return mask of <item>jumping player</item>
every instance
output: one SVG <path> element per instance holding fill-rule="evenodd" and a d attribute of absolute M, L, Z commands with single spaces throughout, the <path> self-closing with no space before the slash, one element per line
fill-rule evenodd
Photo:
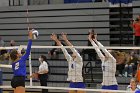
<path fill-rule="evenodd" d="M 90 42 L 91 42 L 100 59 L 101 59 L 102 64 L 103 78 L 102 85 L 102 89 L 117 90 L 118 90 L 118 86 L 117 81 L 115 76 L 116 70 L 116 59 L 109 53 L 113 51 L 108 52 L 110 51 L 106 51 L 108 50 L 96 39 L 97 35 L 95 35 L 91 33 L 90 33 L 88 37 Z M 106 93 L 108 93 L 107 91 Z"/>
<path fill-rule="evenodd" d="M 68 76 L 67 80 L 71 82 L 70 83 L 69 87 L 72 88 L 85 88 L 85 84 L 83 82 L 82 72 L 83 62 L 82 58 L 78 52 L 69 41 L 67 38 L 67 35 L 63 33 L 62 34 L 62 38 L 66 43 L 68 46 L 72 46 L 72 48 L 70 48 L 73 53 L 71 57 L 70 55 L 64 47 L 61 48 L 64 54 L 66 59 L 67 59 L 68 63 Z M 63 46 L 59 40 L 57 38 L 55 34 L 52 34 L 51 36 L 52 40 L 54 40 L 57 44 L 59 46 Z M 80 91 L 70 90 L 69 93 L 85 93 L 84 91 Z"/>
<path fill-rule="evenodd" d="M 14 93 L 25 93 L 25 84 L 26 70 L 26 61 L 28 58 L 30 53 L 32 42 L 32 33 L 33 32 L 29 31 L 29 37 L 27 49 L 25 55 L 21 56 L 23 55 L 20 53 L 15 49 L 11 50 L 10 55 L 10 57 L 12 61 L 12 68 L 14 76 L 13 77 L 11 81 L 11 85 L 14 89 Z"/>

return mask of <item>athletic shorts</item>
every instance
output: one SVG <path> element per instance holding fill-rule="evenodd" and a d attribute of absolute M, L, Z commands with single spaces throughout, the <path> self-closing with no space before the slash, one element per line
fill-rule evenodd
<path fill-rule="evenodd" d="M 114 90 L 118 90 L 118 85 L 113 85 L 107 86 L 103 85 L 102 88 L 103 89 Z"/>
<path fill-rule="evenodd" d="M 11 81 L 11 84 L 12 88 L 15 88 L 20 86 L 25 87 L 25 76 L 14 76 Z"/>
<path fill-rule="evenodd" d="M 70 83 L 69 87 L 72 88 L 85 88 L 85 83 L 81 82 L 70 82 Z"/>

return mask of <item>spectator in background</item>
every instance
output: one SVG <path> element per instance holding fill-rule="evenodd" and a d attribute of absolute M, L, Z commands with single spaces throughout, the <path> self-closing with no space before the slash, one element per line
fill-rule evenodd
<path fill-rule="evenodd" d="M 48 53 L 48 54 L 50 58 L 50 59 L 54 59 L 58 58 L 59 49 L 55 48 L 51 49 Z M 56 42 L 53 42 L 55 43 L 51 46 L 57 46 Z M 59 36 L 57 35 L 58 40 L 59 38 Z"/>
<path fill-rule="evenodd" d="M 7 50 L 5 49 L 0 49 L 0 61 L 4 61 L 5 59 L 5 55 L 7 52 Z M 5 45 L 5 43 L 1 36 L 0 37 L 0 47 L 4 47 Z"/>
<path fill-rule="evenodd" d="M 138 83 L 138 88 L 140 88 L 140 60 L 137 62 L 139 62 L 137 66 L 137 70 L 135 76 L 136 79 Z"/>
<path fill-rule="evenodd" d="M 132 50 L 131 53 L 132 58 L 131 61 L 133 61 L 134 65 L 133 66 L 133 76 L 135 76 L 137 70 L 137 66 L 139 62 L 139 53 L 138 55 L 137 50 Z"/>
<path fill-rule="evenodd" d="M 48 53 L 48 54 L 50 58 L 51 59 L 55 59 L 59 58 L 59 55 L 58 55 L 61 50 L 58 48 L 55 48 L 51 49 Z M 54 44 L 51 46 L 57 46 L 57 43 L 55 41 Z M 62 42 L 61 41 L 62 45 L 67 46 Z M 59 36 L 57 35 L 58 40 L 59 38 Z"/>
<path fill-rule="evenodd" d="M 128 53 L 125 53 L 126 57 L 126 61 L 125 65 L 124 72 L 123 76 L 128 77 L 132 77 L 133 73 L 133 67 L 134 65 L 133 60 L 133 56 Z"/>
<path fill-rule="evenodd" d="M 82 54 L 83 54 L 83 57 L 85 57 L 85 55 L 84 54 L 88 54 L 88 61 L 95 61 L 96 60 L 96 55 L 97 54 L 96 52 L 95 49 L 83 49 Z M 94 34 L 94 30 L 92 29 L 90 30 L 88 34 L 93 33 Z M 88 46 L 92 46 L 91 42 L 88 40 L 88 43 L 87 44 Z M 84 58 L 83 59 L 84 59 Z"/>
<path fill-rule="evenodd" d="M 5 45 L 5 43 L 1 36 L 0 37 L 0 47 L 4 47 Z M 0 55 L 2 55 L 8 52 L 4 49 L 3 49 L 1 50 L 0 51 Z"/>
<path fill-rule="evenodd" d="M 117 76 L 122 76 L 125 65 L 125 52 L 122 52 L 116 51 L 115 56 L 116 60 L 117 64 L 116 62 L 117 66 L 116 68 L 119 72 L 119 75 Z"/>
<path fill-rule="evenodd" d="M 136 19 L 132 21 L 131 27 L 134 29 L 135 33 L 135 39 L 134 43 L 136 46 L 140 45 L 140 14 Z"/>
<path fill-rule="evenodd" d="M 0 37 L 0 47 L 4 47 L 5 45 L 5 43 L 1 36 Z"/>
<path fill-rule="evenodd" d="M 130 85 L 128 85 L 126 90 L 129 91 L 134 91 L 138 90 L 137 83 L 135 78 L 132 78 L 130 81 Z"/>
<path fill-rule="evenodd" d="M 59 49 L 55 48 L 51 49 L 48 53 L 48 54 L 50 58 L 50 59 L 54 59 L 58 58 Z M 55 43 L 51 46 L 56 46 L 56 43 Z"/>
<path fill-rule="evenodd" d="M 10 46 L 15 46 L 16 44 L 17 43 L 13 40 L 10 41 Z"/>

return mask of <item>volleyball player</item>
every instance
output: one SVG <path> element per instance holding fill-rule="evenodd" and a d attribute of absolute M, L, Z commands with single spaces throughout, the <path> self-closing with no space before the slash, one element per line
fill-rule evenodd
<path fill-rule="evenodd" d="M 28 58 L 30 53 L 32 42 L 32 33 L 33 32 L 29 31 L 29 37 L 28 44 L 25 55 L 21 56 L 23 55 L 20 53 L 15 49 L 11 50 L 10 55 L 10 57 L 12 61 L 12 68 L 14 75 L 11 81 L 11 85 L 13 89 L 14 87 L 14 93 L 25 93 L 25 84 L 26 70 L 26 61 Z"/>
<path fill-rule="evenodd" d="M 136 90 L 138 91 L 135 91 L 135 93 L 140 93 L 140 90 Z"/>
<path fill-rule="evenodd" d="M 90 33 L 88 37 L 90 42 L 91 42 L 100 59 L 101 59 L 102 64 L 103 78 L 102 85 L 102 89 L 117 90 L 118 90 L 118 86 L 117 81 L 115 76 L 116 70 L 116 59 L 110 54 L 111 50 L 110 52 L 106 50 L 106 49 L 98 40 L 97 42 L 96 36 L 98 35 L 95 35 L 91 33 Z M 107 91 L 106 93 L 108 93 Z"/>
<path fill-rule="evenodd" d="M 135 91 L 139 89 L 137 86 L 137 82 L 135 78 L 131 78 L 130 81 L 130 85 L 128 85 L 126 90 L 129 91 Z"/>
<path fill-rule="evenodd" d="M 83 82 L 82 72 L 83 62 L 82 58 L 78 52 L 69 41 L 67 38 L 67 35 L 63 33 L 62 34 L 62 38 L 66 43 L 68 46 L 72 46 L 72 48 L 70 48 L 73 53 L 71 57 L 70 55 L 64 47 L 61 48 L 64 54 L 66 59 L 67 59 L 68 63 L 68 76 L 67 80 L 71 82 L 70 83 L 69 87 L 72 88 L 85 88 L 85 84 Z M 54 34 L 51 35 L 52 40 L 54 40 L 57 44 L 59 46 L 63 46 L 59 40 L 58 39 L 56 35 Z M 70 90 L 69 93 L 85 93 L 84 91 L 80 91 Z"/>

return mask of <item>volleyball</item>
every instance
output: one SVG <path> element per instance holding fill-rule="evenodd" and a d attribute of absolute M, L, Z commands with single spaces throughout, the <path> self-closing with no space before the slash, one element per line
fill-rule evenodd
<path fill-rule="evenodd" d="M 37 38 L 39 34 L 39 32 L 37 30 L 33 29 L 32 28 L 33 39 L 37 39 Z"/>

